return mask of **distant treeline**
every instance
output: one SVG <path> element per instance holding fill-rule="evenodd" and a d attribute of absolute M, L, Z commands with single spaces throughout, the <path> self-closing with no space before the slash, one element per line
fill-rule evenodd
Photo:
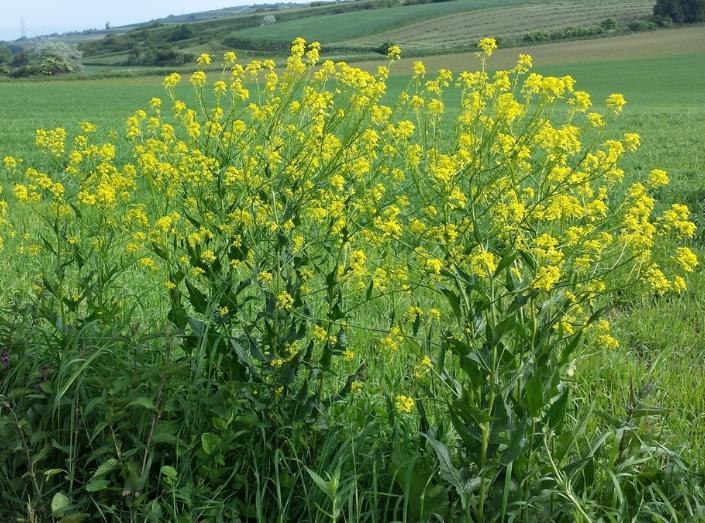
<path fill-rule="evenodd" d="M 618 22 L 612 18 L 605 19 L 600 25 L 585 27 L 578 27 L 570 26 L 552 31 L 542 30 L 531 31 L 525 34 L 523 38 L 524 42 L 542 42 L 564 40 L 568 39 L 592 37 L 610 33 L 637 32 L 646 31 L 660 27 L 669 27 L 673 22 L 668 18 L 657 16 L 652 16 L 644 19 L 637 19 L 627 22 Z"/>
<path fill-rule="evenodd" d="M 656 4 L 653 11 L 655 16 L 669 19 L 678 24 L 684 24 L 705 22 L 705 0 L 657 0 Z"/>
<path fill-rule="evenodd" d="M 19 77 L 46 76 L 53 76 L 70 73 L 80 72 L 82 69 L 80 52 L 76 47 L 59 42 L 40 42 L 33 47 L 27 49 L 17 45 L 0 43 L 0 76 Z"/>

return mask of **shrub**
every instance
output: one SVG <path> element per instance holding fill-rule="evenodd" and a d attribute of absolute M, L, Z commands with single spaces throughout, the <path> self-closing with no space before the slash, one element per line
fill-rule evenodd
<path fill-rule="evenodd" d="M 190 25 L 186 24 L 177 24 L 171 32 L 171 33 L 167 39 L 167 41 L 171 42 L 175 42 L 192 38 L 194 34 L 193 30 Z"/>
<path fill-rule="evenodd" d="M 677 23 L 695 23 L 705 21 L 705 0 L 657 0 L 653 10 L 653 14 L 659 17 L 668 18 Z"/>
<path fill-rule="evenodd" d="M 320 46 L 295 39 L 283 74 L 268 60 L 239 65 L 233 52 L 225 55 L 226 68 L 211 86 L 201 68 L 188 78 L 197 95 L 193 108 L 184 103 L 176 72 L 164 79 L 170 111 L 156 98 L 126 121 L 125 142 L 102 141 L 90 122 L 71 141 L 63 128 L 36 132 L 46 163 L 31 166 L 11 156 L 3 159 L 11 200 L 2 203 L 6 263 L 19 282 L 32 282 L 4 312 L 1 327 L 4 373 L 0 392 L 1 490 L 5 505 L 41 519 L 99 512 L 110 519 L 190 520 L 408 520 L 486 521 L 513 518 L 529 521 L 698 517 L 703 498 L 684 462 L 661 446 L 643 419 L 654 413 L 643 404 L 650 386 L 636 389 L 623 417 L 613 416 L 597 430 L 585 429 L 592 409 L 571 399 L 570 365 L 584 342 L 606 351 L 615 347 L 606 314 L 619 298 L 682 293 L 697 259 L 683 243 L 696 232 L 685 205 L 676 205 L 655 216 L 653 191 L 669 181 L 666 173 L 656 169 L 640 182 L 627 182 L 619 160 L 640 145 L 636 133 L 610 137 L 605 123 L 620 114 L 626 102 L 620 94 L 610 95 L 599 113 L 571 77 L 547 77 L 530 72 L 531 58 L 523 54 L 514 68 L 488 75 L 484 64 L 497 42 L 481 40 L 482 69 L 455 75 L 446 69 L 427 79 L 424 64 L 417 62 L 410 87 L 393 100 L 386 98 L 388 67 L 373 74 L 342 63 L 319 62 Z M 461 91 L 460 105 L 452 115 L 443 98 L 450 88 Z M 389 48 L 390 62 L 400 57 L 398 47 Z"/>
<path fill-rule="evenodd" d="M 600 25 L 603 29 L 608 31 L 613 30 L 617 28 L 617 21 L 612 18 L 608 18 L 604 20 L 603 20 Z"/>

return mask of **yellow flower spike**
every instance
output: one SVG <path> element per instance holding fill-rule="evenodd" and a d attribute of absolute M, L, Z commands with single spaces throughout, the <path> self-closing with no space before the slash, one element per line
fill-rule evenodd
<path fill-rule="evenodd" d="M 277 308 L 287 311 L 293 310 L 294 299 L 288 292 L 284 291 L 277 296 L 276 300 L 276 304 Z"/>
<path fill-rule="evenodd" d="M 8 170 L 12 170 L 16 169 L 19 164 L 20 161 L 18 160 L 14 157 L 10 156 L 7 156 L 3 158 L 3 163 L 4 167 Z"/>
<path fill-rule="evenodd" d="M 401 59 L 401 52 L 402 52 L 400 47 L 396 45 L 391 45 L 387 50 L 387 55 L 391 62 L 397 61 Z"/>
<path fill-rule="evenodd" d="M 207 82 L 207 76 L 205 72 L 201 71 L 195 71 L 191 76 L 189 81 L 193 85 L 198 88 L 203 87 Z"/>
<path fill-rule="evenodd" d="M 684 292 L 687 288 L 687 285 L 684 278 L 681 276 L 677 276 L 674 278 L 673 285 L 673 289 L 676 293 L 680 294 Z"/>
<path fill-rule="evenodd" d="M 518 73 L 526 73 L 532 68 L 533 64 L 533 60 L 531 55 L 525 54 L 519 54 L 519 56 L 514 70 Z"/>
<path fill-rule="evenodd" d="M 472 272 L 482 277 L 488 278 L 492 276 L 496 270 L 499 261 L 496 255 L 483 249 L 478 253 L 472 256 L 470 261 Z"/>
<path fill-rule="evenodd" d="M 174 72 L 165 77 L 163 84 L 164 88 L 170 89 L 176 86 L 180 83 L 182 79 L 180 74 Z"/>
<path fill-rule="evenodd" d="M 394 403 L 396 410 L 401 413 L 408 414 L 412 412 L 415 404 L 414 400 L 410 397 L 405 395 L 397 395 L 395 398 Z"/>
<path fill-rule="evenodd" d="M 699 263 L 698 259 L 696 255 L 690 248 L 686 247 L 680 247 L 676 249 L 675 259 L 681 267 L 685 272 L 693 272 Z"/>
<path fill-rule="evenodd" d="M 619 93 L 614 93 L 607 96 L 606 103 L 607 107 L 611 109 L 615 114 L 620 114 L 627 102 L 623 95 Z"/>
<path fill-rule="evenodd" d="M 495 38 L 489 37 L 485 37 L 478 42 L 477 47 L 482 50 L 485 56 L 491 56 L 497 48 L 497 42 Z"/>
<path fill-rule="evenodd" d="M 237 60 L 237 56 L 235 52 L 233 51 L 227 51 L 229 52 L 225 52 L 223 58 L 226 65 L 227 66 L 231 67 L 235 64 Z"/>
<path fill-rule="evenodd" d="M 426 69 L 424 64 L 423 61 L 415 61 L 412 66 L 413 77 L 415 78 L 419 78 L 423 77 L 426 73 Z"/>
<path fill-rule="evenodd" d="M 650 171 L 649 178 L 649 187 L 655 188 L 668 185 L 669 179 L 667 172 L 663 170 L 659 169 L 654 169 Z"/>
<path fill-rule="evenodd" d="M 212 59 L 210 55 L 207 53 L 202 53 L 197 57 L 196 62 L 199 66 L 209 65 L 212 63 Z"/>

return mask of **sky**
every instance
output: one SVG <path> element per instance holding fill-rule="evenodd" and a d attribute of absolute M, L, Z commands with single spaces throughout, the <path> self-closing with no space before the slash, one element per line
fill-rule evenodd
<path fill-rule="evenodd" d="M 94 28 L 104 28 L 107 21 L 113 26 L 147 21 L 155 18 L 233 6 L 269 2 L 261 0 L 128 0 L 111 1 L 91 0 L 0 0 L 0 40 L 13 40 L 21 36 L 21 20 L 24 20 L 27 36 L 33 36 Z"/>

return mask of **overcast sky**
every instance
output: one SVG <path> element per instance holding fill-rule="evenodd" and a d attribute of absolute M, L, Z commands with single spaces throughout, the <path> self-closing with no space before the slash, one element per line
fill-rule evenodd
<path fill-rule="evenodd" d="M 113 26 L 145 21 L 174 14 L 174 15 L 256 3 L 269 3 L 262 0 L 124 0 L 112 1 L 90 0 L 0 0 L 0 40 L 12 40 L 21 37 L 21 22 L 23 18 L 28 36 L 95 28 L 104 28 L 107 21 Z"/>

